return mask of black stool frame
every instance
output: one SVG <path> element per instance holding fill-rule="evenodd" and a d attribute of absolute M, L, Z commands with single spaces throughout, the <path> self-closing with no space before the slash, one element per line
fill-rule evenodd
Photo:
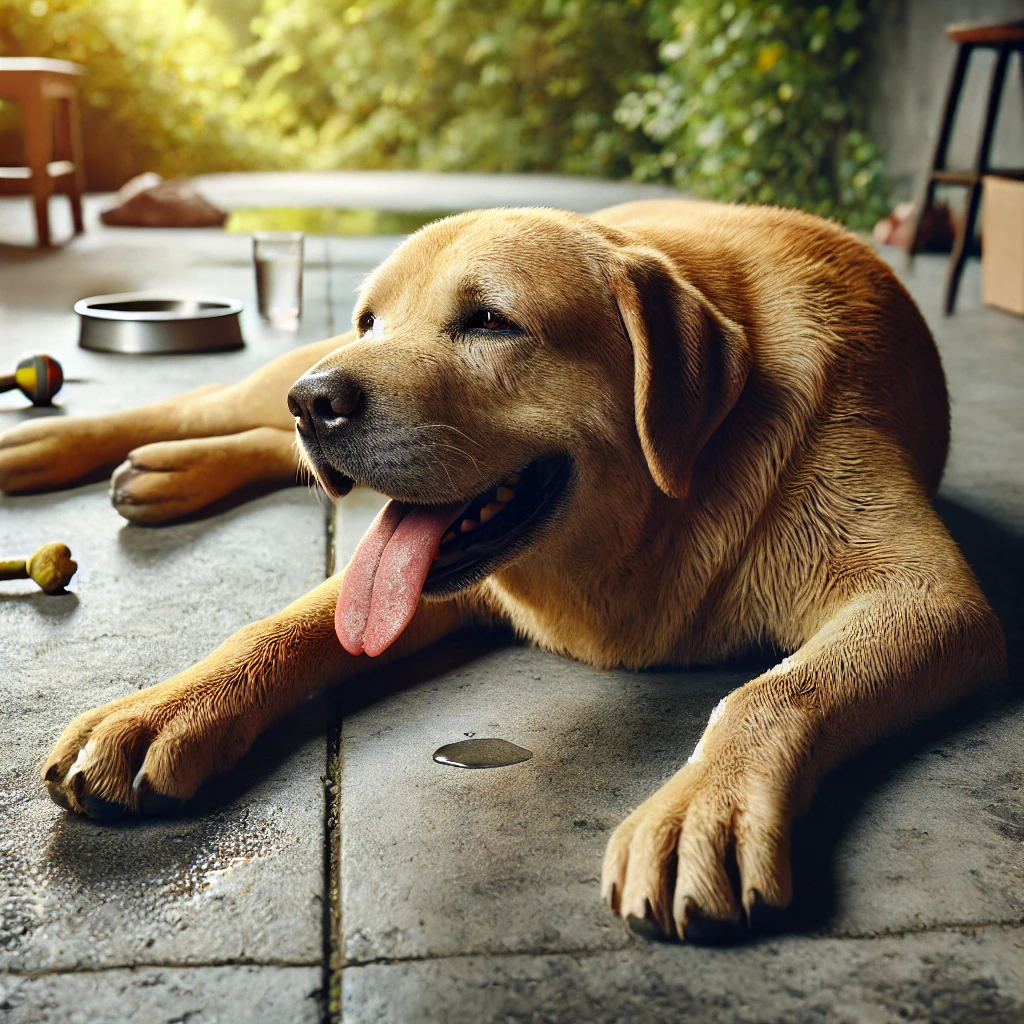
<path fill-rule="evenodd" d="M 1005 41 L 959 41 L 957 56 L 947 94 L 943 117 L 930 168 L 916 214 L 910 249 L 911 258 L 921 247 L 919 243 L 920 226 L 932 206 L 936 185 L 953 185 L 967 187 L 964 221 L 956 234 L 947 275 L 944 299 L 944 312 L 949 315 L 954 310 L 962 271 L 973 242 L 974 230 L 981 201 L 983 177 L 988 174 L 1024 179 L 1024 170 L 993 169 L 988 162 L 1010 56 L 1015 52 L 1021 54 L 1021 75 L 1024 84 L 1024 38 Z M 956 114 L 971 55 L 975 49 L 994 49 L 997 55 L 990 79 L 983 129 L 978 144 L 973 167 L 966 170 L 950 170 L 946 162 Z M 1021 35 L 1024 28 L 1024 21 L 1005 27 L 1014 35 Z M 949 31 L 954 39 L 964 31 L 961 26 L 952 26 Z"/>

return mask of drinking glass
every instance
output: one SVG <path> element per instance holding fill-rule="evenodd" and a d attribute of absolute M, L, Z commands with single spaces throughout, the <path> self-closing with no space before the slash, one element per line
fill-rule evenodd
<path fill-rule="evenodd" d="M 253 233 L 253 255 L 260 315 L 276 329 L 297 332 L 301 311 L 303 258 L 303 232 L 279 231 L 261 231 Z"/>

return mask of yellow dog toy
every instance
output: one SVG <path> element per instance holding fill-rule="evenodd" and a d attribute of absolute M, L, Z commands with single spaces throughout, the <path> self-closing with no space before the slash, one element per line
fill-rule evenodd
<path fill-rule="evenodd" d="M 28 558 L 0 560 L 0 581 L 31 578 L 45 593 L 53 595 L 63 593 L 65 588 L 77 570 L 78 565 L 71 557 L 70 549 L 64 544 L 57 542 L 51 542 L 41 546 Z"/>

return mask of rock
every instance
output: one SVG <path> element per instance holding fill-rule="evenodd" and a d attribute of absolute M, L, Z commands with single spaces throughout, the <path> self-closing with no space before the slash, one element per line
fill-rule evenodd
<path fill-rule="evenodd" d="M 117 192 L 117 205 L 101 214 L 101 221 L 109 226 L 164 227 L 187 228 L 224 226 L 228 214 L 205 199 L 188 179 L 165 180 L 153 172 L 146 172 L 130 180 Z"/>

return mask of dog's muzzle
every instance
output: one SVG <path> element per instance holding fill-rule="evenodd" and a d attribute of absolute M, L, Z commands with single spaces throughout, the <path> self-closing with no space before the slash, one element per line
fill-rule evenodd
<path fill-rule="evenodd" d="M 303 375 L 291 388 L 287 400 L 289 410 L 295 417 L 297 431 L 307 455 L 322 483 L 337 497 L 348 493 L 353 484 L 352 480 L 332 466 L 327 453 L 342 447 L 361 426 L 361 419 L 366 407 L 366 391 L 351 375 L 337 369 Z"/>

